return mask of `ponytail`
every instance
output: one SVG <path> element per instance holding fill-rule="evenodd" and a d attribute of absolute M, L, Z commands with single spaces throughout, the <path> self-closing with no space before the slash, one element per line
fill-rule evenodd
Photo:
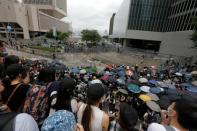
<path fill-rule="evenodd" d="M 85 131 L 90 131 L 90 127 L 91 117 L 92 112 L 91 105 L 87 104 L 87 105 L 83 113 L 82 120 L 82 124 L 84 128 Z"/>

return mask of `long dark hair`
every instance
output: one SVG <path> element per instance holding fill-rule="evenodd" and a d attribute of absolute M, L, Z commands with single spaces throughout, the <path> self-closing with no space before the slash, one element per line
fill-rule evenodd
<path fill-rule="evenodd" d="M 74 90 L 76 85 L 75 81 L 71 78 L 65 78 L 65 79 L 60 81 L 60 85 L 57 95 L 57 101 L 55 107 L 56 110 L 67 110 L 71 112 L 72 112 L 71 105 L 71 101 L 73 94 L 73 90 Z"/>
<path fill-rule="evenodd" d="M 122 129 L 124 129 L 126 131 L 133 131 L 136 129 L 134 128 L 137 123 L 138 119 L 137 111 L 129 105 L 125 103 L 121 103 L 120 106 L 120 110 L 119 117 L 118 121 Z"/>
<path fill-rule="evenodd" d="M 104 90 L 104 86 L 103 88 L 102 84 L 98 84 L 98 83 L 96 84 L 92 84 L 88 87 L 87 94 L 87 105 L 83 113 L 82 120 L 82 124 L 84 128 L 85 131 L 89 131 L 91 130 L 90 127 L 92 112 L 91 105 L 95 105 L 104 95 L 105 91 Z"/>

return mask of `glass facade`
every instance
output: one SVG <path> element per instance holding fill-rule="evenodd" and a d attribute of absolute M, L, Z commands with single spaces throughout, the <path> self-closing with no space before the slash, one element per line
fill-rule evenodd
<path fill-rule="evenodd" d="M 176 31 L 191 30 L 192 28 L 191 21 L 191 17 L 196 16 L 197 8 L 197 0 L 131 0 L 129 17 L 128 28 L 130 30 L 141 30 L 145 31 L 164 32 Z"/>

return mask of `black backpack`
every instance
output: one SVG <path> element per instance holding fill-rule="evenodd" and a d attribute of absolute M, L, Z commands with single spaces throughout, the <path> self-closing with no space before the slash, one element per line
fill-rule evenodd
<path fill-rule="evenodd" d="M 3 131 L 14 131 L 15 129 L 15 118 L 17 115 L 17 113 L 9 112 L 0 112 L 0 130 Z"/>

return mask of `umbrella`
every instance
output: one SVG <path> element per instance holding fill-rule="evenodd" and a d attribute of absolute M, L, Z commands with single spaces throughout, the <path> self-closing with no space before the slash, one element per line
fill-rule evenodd
<path fill-rule="evenodd" d="M 87 67 L 89 68 L 85 68 L 87 73 L 96 73 L 97 71 L 96 67 Z"/>
<path fill-rule="evenodd" d="M 193 86 L 189 83 L 181 83 L 180 85 L 185 88 L 186 88 Z"/>
<path fill-rule="evenodd" d="M 188 91 L 193 93 L 197 93 L 197 87 L 188 87 L 187 89 Z"/>
<path fill-rule="evenodd" d="M 158 84 L 156 80 L 150 80 L 147 82 L 154 85 Z"/>
<path fill-rule="evenodd" d="M 153 87 L 155 88 L 150 88 L 150 92 L 154 94 L 158 94 L 162 92 L 161 88 L 157 87 Z"/>
<path fill-rule="evenodd" d="M 193 81 L 192 84 L 192 85 L 197 86 L 197 81 Z"/>
<path fill-rule="evenodd" d="M 112 83 L 115 82 L 116 82 L 116 78 L 114 76 L 110 76 L 108 79 L 108 81 Z"/>
<path fill-rule="evenodd" d="M 76 67 L 73 67 L 71 70 L 72 73 L 77 74 L 81 71 Z"/>
<path fill-rule="evenodd" d="M 150 87 L 148 86 L 143 86 L 139 88 L 141 89 L 141 91 L 148 93 L 150 89 Z"/>
<path fill-rule="evenodd" d="M 105 75 L 100 78 L 100 79 L 104 81 L 106 81 L 110 78 L 109 77 L 108 75 Z"/>
<path fill-rule="evenodd" d="M 123 94 L 128 95 L 128 92 L 124 89 L 119 89 L 118 91 Z"/>
<path fill-rule="evenodd" d="M 152 101 L 147 101 L 146 104 L 151 110 L 156 112 L 160 112 L 161 108 L 160 107 L 156 102 Z"/>
<path fill-rule="evenodd" d="M 107 65 L 106 63 L 105 68 L 106 69 L 112 70 L 110 69 L 114 68 L 110 65 Z"/>
<path fill-rule="evenodd" d="M 120 78 L 118 80 L 117 78 L 117 83 L 120 85 L 125 85 L 126 84 L 124 80 Z"/>
<path fill-rule="evenodd" d="M 171 95 L 178 95 L 178 93 L 176 89 L 167 89 L 165 90 L 166 94 Z"/>
<path fill-rule="evenodd" d="M 149 81 L 145 78 L 140 78 L 139 81 L 141 83 L 147 83 Z"/>
<path fill-rule="evenodd" d="M 168 87 L 168 85 L 161 81 L 158 81 L 158 85 L 161 87 Z"/>
<path fill-rule="evenodd" d="M 177 72 L 174 74 L 177 76 L 183 76 L 181 73 Z"/>
<path fill-rule="evenodd" d="M 94 79 L 96 80 L 93 80 L 89 83 L 92 84 L 98 84 L 96 83 L 102 84 L 102 82 L 98 79 Z"/>
<path fill-rule="evenodd" d="M 128 90 L 134 93 L 140 93 L 141 91 L 138 85 L 134 84 L 129 84 L 128 86 Z"/>
<path fill-rule="evenodd" d="M 139 96 L 139 100 L 140 99 L 145 102 L 152 100 L 151 99 L 151 97 L 147 95 L 142 94 Z"/>
<path fill-rule="evenodd" d="M 192 71 L 191 74 L 193 75 L 197 75 L 197 71 Z"/>
<path fill-rule="evenodd" d="M 165 110 L 167 110 L 170 105 L 171 105 L 171 101 L 168 96 L 164 95 L 166 96 L 161 96 L 159 102 L 158 103 L 161 108 Z"/>
<path fill-rule="evenodd" d="M 96 67 L 98 74 L 99 72 L 99 74 L 104 72 L 105 68 L 106 67 L 98 66 Z"/>
<path fill-rule="evenodd" d="M 109 76 L 113 75 L 113 73 L 108 71 L 107 71 L 103 74 L 105 75 L 109 75 Z"/>
<path fill-rule="evenodd" d="M 84 69 L 82 69 L 82 71 L 81 69 L 79 73 L 82 74 L 86 74 L 86 70 Z"/>
<path fill-rule="evenodd" d="M 160 100 L 159 99 L 159 98 L 156 94 L 148 93 L 147 95 L 151 97 L 151 100 L 156 101 Z"/>
<path fill-rule="evenodd" d="M 125 76 L 125 71 L 121 70 L 122 71 L 118 71 L 117 74 L 119 77 Z"/>
<path fill-rule="evenodd" d="M 172 101 L 175 101 L 180 99 L 181 97 L 177 94 L 172 95 L 174 94 L 170 94 L 169 96 L 168 94 L 168 98 Z"/>

